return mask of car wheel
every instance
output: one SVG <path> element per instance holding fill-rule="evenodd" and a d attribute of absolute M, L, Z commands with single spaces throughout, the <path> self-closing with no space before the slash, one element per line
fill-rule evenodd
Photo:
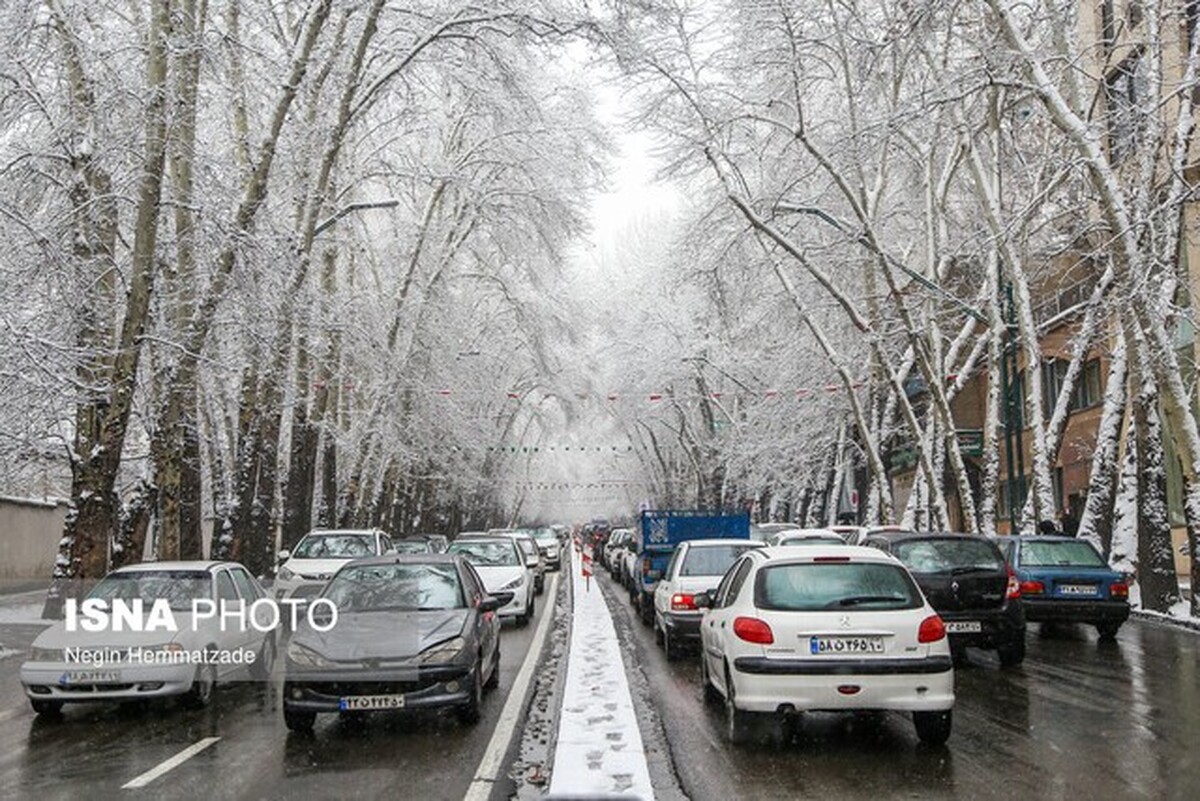
<path fill-rule="evenodd" d="M 709 674 L 707 657 L 702 652 L 701 659 L 701 674 L 703 689 L 703 698 L 706 704 L 713 706 L 717 705 L 722 701 L 722 697 L 720 693 L 712 682 Z"/>
<path fill-rule="evenodd" d="M 1020 665 L 1024 661 L 1026 651 L 1025 640 L 1021 637 L 1008 644 L 997 649 L 997 653 L 1000 663 L 1004 667 L 1015 667 Z"/>
<path fill-rule="evenodd" d="M 652 596 L 642 592 L 639 596 L 639 602 L 640 616 L 643 623 L 649 626 L 653 624 L 654 609 Z"/>
<path fill-rule="evenodd" d="M 182 704 L 189 709 L 201 709 L 210 706 L 216 690 L 217 678 L 215 665 L 198 666 L 195 678 L 190 689 L 182 697 Z"/>
<path fill-rule="evenodd" d="M 1097 628 L 1099 635 L 1102 640 L 1110 640 L 1115 639 L 1118 632 L 1122 624 L 1111 622 L 1097 623 Z"/>
<path fill-rule="evenodd" d="M 672 662 L 677 660 L 679 656 L 679 649 L 678 640 L 673 637 L 669 628 L 664 625 L 661 632 L 663 650 L 665 657 L 668 662 Z"/>
<path fill-rule="evenodd" d="M 917 711 L 913 713 L 914 726 L 919 739 L 924 743 L 931 745 L 943 745 L 950 736 L 952 724 L 952 709 L 942 711 Z"/>
<path fill-rule="evenodd" d="M 29 699 L 33 710 L 38 716 L 55 716 L 60 714 L 63 706 L 63 702 L 49 700 L 33 699 Z"/>
<path fill-rule="evenodd" d="M 315 725 L 316 713 L 312 712 L 298 711 L 290 710 L 285 708 L 283 712 L 284 720 L 286 726 L 290 731 L 303 732 L 311 732 Z"/>
<path fill-rule="evenodd" d="M 498 642 L 495 650 L 492 671 L 484 685 L 484 689 L 491 690 L 497 688 L 500 682 L 500 650 Z"/>
<path fill-rule="evenodd" d="M 655 617 L 655 622 L 653 628 L 654 636 L 656 644 L 660 646 L 663 646 L 665 628 L 662 626 L 661 621 L 656 612 Z"/>
<path fill-rule="evenodd" d="M 481 666 L 477 663 L 471 675 L 470 697 L 457 711 L 457 716 L 461 724 L 470 725 L 477 724 L 481 718 L 483 688 L 480 674 Z"/>
<path fill-rule="evenodd" d="M 270 635 L 264 639 L 262 648 L 250 668 L 250 674 L 253 679 L 260 680 L 265 680 L 270 677 L 276 657 L 275 637 Z"/>
<path fill-rule="evenodd" d="M 734 684 L 727 669 L 726 674 L 725 714 L 727 738 L 734 745 L 743 745 L 749 742 L 751 738 L 753 725 L 753 713 L 738 709 L 736 705 Z"/>

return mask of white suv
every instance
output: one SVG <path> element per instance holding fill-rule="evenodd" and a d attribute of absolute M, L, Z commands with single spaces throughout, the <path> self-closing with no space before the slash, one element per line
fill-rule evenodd
<path fill-rule="evenodd" d="M 354 559 L 382 555 L 393 549 L 392 542 L 385 532 L 375 529 L 354 530 L 348 529 L 317 529 L 304 536 L 291 551 L 281 551 L 278 556 L 280 562 L 273 587 L 276 599 L 289 598 L 315 597 L 334 574 L 342 567 Z"/>
<path fill-rule="evenodd" d="M 953 662 L 943 622 L 928 603 L 905 567 L 897 559 L 874 549 L 846 546 L 764 548 L 747 552 L 734 563 L 714 592 L 698 595 L 696 605 L 706 609 L 701 623 L 702 679 L 707 699 L 724 701 L 729 739 L 737 744 L 749 740 L 757 722 L 766 725 L 774 739 L 783 738 L 786 722 L 802 711 L 887 710 L 911 712 L 919 739 L 937 745 L 949 739 L 954 701 Z"/>

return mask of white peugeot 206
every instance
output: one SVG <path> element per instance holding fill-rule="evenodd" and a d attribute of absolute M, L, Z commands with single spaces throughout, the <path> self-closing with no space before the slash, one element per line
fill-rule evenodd
<path fill-rule="evenodd" d="M 777 547 L 746 551 L 730 568 L 715 591 L 696 597 L 696 605 L 706 609 L 701 625 L 703 679 L 706 699 L 724 702 L 728 735 L 734 743 L 746 742 L 759 732 L 780 740 L 799 713 L 811 711 L 896 711 L 911 713 L 919 739 L 930 744 L 943 744 L 950 735 L 954 701 L 953 664 L 943 621 L 931 608 L 905 567 L 896 559 L 872 548 L 836 546 Z"/>
<path fill-rule="evenodd" d="M 264 589 L 243 566 L 232 562 L 147 562 L 110 572 L 78 605 L 78 611 L 51 625 L 34 640 L 28 660 L 20 667 L 21 682 L 35 712 L 42 715 L 58 713 L 65 703 L 140 701 L 178 695 L 186 707 L 199 708 L 210 704 L 218 681 L 236 677 L 265 680 L 270 674 L 276 650 L 275 635 L 264 614 L 262 626 L 233 624 L 229 619 L 221 620 L 218 609 L 246 610 L 267 597 Z M 118 622 L 118 614 L 96 619 L 85 611 L 92 605 L 109 609 L 116 607 L 142 609 L 146 614 Z"/>
<path fill-rule="evenodd" d="M 318 529 L 306 534 L 291 551 L 285 550 L 278 554 L 279 564 L 273 587 L 276 599 L 290 598 L 299 599 L 316 597 L 336 572 L 355 559 L 383 555 L 393 549 L 393 543 L 386 533 L 377 529 L 350 530 Z"/>

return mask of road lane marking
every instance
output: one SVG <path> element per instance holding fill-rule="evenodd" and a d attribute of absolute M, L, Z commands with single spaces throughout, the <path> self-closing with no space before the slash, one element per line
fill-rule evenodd
<path fill-rule="evenodd" d="M 526 657 L 518 673 L 474 778 L 463 801 L 487 801 L 501 768 L 523 709 L 524 701 L 549 632 L 549 623 L 556 615 L 556 603 L 559 574 L 555 574 L 546 596 L 553 601 L 547 604 Z"/>
<path fill-rule="evenodd" d="M 174 756 L 166 760 L 150 770 L 140 775 L 123 785 L 121 789 L 134 789 L 144 787 L 166 773 L 177 767 L 219 741 L 221 737 L 207 737 L 186 748 Z"/>

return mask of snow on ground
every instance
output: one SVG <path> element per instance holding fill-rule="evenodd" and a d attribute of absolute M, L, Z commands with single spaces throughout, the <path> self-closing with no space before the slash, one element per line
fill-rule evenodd
<path fill-rule="evenodd" d="M 573 610 L 567 670 L 550 789 L 550 795 L 570 797 L 630 795 L 649 801 L 654 798 L 646 759 L 617 636 L 609 610 L 598 585 L 593 581 L 589 591 L 580 570 L 580 560 L 572 560 Z"/>
<path fill-rule="evenodd" d="M 46 594 L 44 590 L 8 595 L 0 595 L 0 624 L 50 625 L 51 621 L 43 620 L 42 615 Z"/>

